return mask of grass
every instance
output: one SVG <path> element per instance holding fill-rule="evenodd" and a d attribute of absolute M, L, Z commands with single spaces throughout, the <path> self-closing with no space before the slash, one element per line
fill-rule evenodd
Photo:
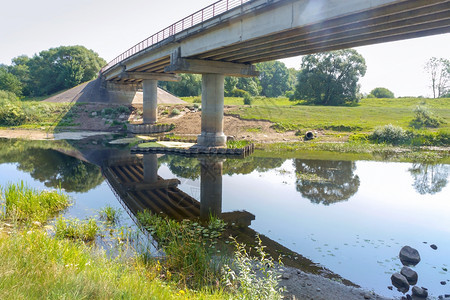
<path fill-rule="evenodd" d="M 60 191 L 38 191 L 31 188 L 22 182 L 18 184 L 11 184 L 4 188 L 0 188 L 0 195 L 2 204 L 4 207 L 4 213 L 1 218 L 4 220 L 9 220 L 21 222 L 29 224 L 34 221 L 40 222 L 44 222 L 57 213 L 70 205 L 71 201 L 69 197 Z"/>
<path fill-rule="evenodd" d="M 228 113 L 240 115 L 239 116 L 244 119 L 268 120 L 278 124 L 280 131 L 291 130 L 324 129 L 336 131 L 357 131 L 368 132 L 373 131 L 376 127 L 391 124 L 405 128 L 409 127 L 411 122 L 415 116 L 415 110 L 418 105 L 426 105 L 429 111 L 442 118 L 445 123 L 441 125 L 441 129 L 450 131 L 450 107 L 448 104 L 450 99 L 431 99 L 411 98 L 389 99 L 362 99 L 358 106 L 353 107 L 339 106 L 338 107 L 301 105 L 301 102 L 291 102 L 282 98 L 273 98 L 264 100 L 255 100 L 253 105 L 237 107 Z M 226 98 L 225 103 L 234 105 L 236 101 Z"/>
<path fill-rule="evenodd" d="M 246 140 L 227 140 L 227 144 L 226 142 L 227 148 L 232 149 L 240 149 L 245 147 L 252 143 L 251 142 Z"/>
<path fill-rule="evenodd" d="M 96 237 L 99 231 L 99 227 L 95 219 L 90 219 L 81 221 L 77 219 L 67 219 L 62 217 L 58 217 L 56 221 L 55 228 L 56 226 L 55 236 L 60 239 L 66 238 L 85 241 L 93 241 Z"/>
<path fill-rule="evenodd" d="M 99 211 L 100 217 L 102 219 L 111 224 L 118 224 L 120 220 L 121 214 L 122 211 L 118 209 L 108 205 Z"/>

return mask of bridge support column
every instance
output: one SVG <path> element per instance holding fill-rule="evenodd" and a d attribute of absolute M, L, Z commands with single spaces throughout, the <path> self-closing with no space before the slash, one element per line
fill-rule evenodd
<path fill-rule="evenodd" d="M 221 160 L 206 158 L 208 159 L 200 159 L 201 166 L 200 197 L 200 218 L 203 220 L 208 220 L 211 215 L 218 217 L 220 217 L 222 213 L 222 179 L 223 161 Z"/>
<path fill-rule="evenodd" d="M 224 75 L 220 74 L 202 74 L 202 108 L 201 131 L 201 135 L 198 136 L 197 142 L 199 146 L 208 147 L 221 147 L 226 146 L 226 141 L 227 139 L 223 132 L 224 92 Z"/>
<path fill-rule="evenodd" d="M 158 177 L 157 173 L 158 169 L 158 162 L 157 155 L 155 154 L 144 154 L 143 159 L 144 183 L 155 183 L 158 181 Z"/>
<path fill-rule="evenodd" d="M 157 121 L 157 80 L 150 79 L 146 79 L 142 81 L 143 87 L 143 124 L 155 124 Z"/>

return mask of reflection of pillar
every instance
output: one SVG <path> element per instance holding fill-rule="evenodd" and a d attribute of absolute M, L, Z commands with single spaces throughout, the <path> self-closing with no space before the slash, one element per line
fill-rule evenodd
<path fill-rule="evenodd" d="M 226 145 L 226 137 L 223 132 L 224 100 L 224 75 L 218 74 L 202 74 L 202 109 L 201 130 L 201 134 L 198 138 L 198 145 L 208 147 L 218 147 Z"/>
<path fill-rule="evenodd" d="M 201 167 L 201 177 L 200 186 L 201 190 L 200 199 L 200 218 L 204 220 L 209 219 L 209 216 L 212 215 L 219 217 L 221 216 L 222 208 L 222 179 L 223 161 L 221 160 L 207 158 L 205 159 L 200 159 Z"/>
<path fill-rule="evenodd" d="M 158 163 L 157 154 L 144 154 L 143 160 L 144 178 L 144 182 L 147 183 L 154 183 L 158 181 L 157 170 L 158 172 Z"/>
<path fill-rule="evenodd" d="M 143 124 L 152 124 L 156 123 L 157 119 L 157 80 L 151 80 L 147 79 L 143 81 Z"/>

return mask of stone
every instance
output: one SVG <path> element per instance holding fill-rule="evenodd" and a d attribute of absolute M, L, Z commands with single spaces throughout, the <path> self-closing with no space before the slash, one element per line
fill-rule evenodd
<path fill-rule="evenodd" d="M 281 276 L 282 279 L 286 279 L 286 280 L 290 279 L 291 275 L 288 273 L 283 273 Z"/>
<path fill-rule="evenodd" d="M 322 290 L 319 288 L 317 288 L 316 291 L 319 292 Z"/>
<path fill-rule="evenodd" d="M 394 286 L 398 289 L 397 290 L 403 293 L 405 293 L 409 290 L 410 286 L 406 278 L 406 277 L 399 273 L 396 273 L 391 276 L 391 281 L 393 285 Z"/>
<path fill-rule="evenodd" d="M 418 275 L 415 271 L 408 267 L 403 267 L 400 272 L 407 280 L 410 285 L 414 285 L 417 283 L 418 279 Z"/>
<path fill-rule="evenodd" d="M 430 246 L 433 250 L 437 250 L 438 247 L 434 244 L 430 245 Z"/>
<path fill-rule="evenodd" d="M 441 281 L 440 284 L 442 285 L 446 285 L 446 281 Z"/>
<path fill-rule="evenodd" d="M 371 299 L 372 297 L 370 293 L 365 293 L 364 295 L 364 299 Z"/>
<path fill-rule="evenodd" d="M 393 286 L 388 286 L 389 291 L 390 290 L 393 290 Z"/>
<path fill-rule="evenodd" d="M 419 252 L 415 249 L 409 246 L 405 246 L 400 250 L 399 257 L 403 265 L 415 265 L 419 263 L 420 261 L 420 257 Z"/>
<path fill-rule="evenodd" d="M 92 116 L 94 117 L 97 116 L 97 112 L 92 112 L 91 115 Z"/>
<path fill-rule="evenodd" d="M 420 287 L 414 286 L 412 289 L 412 295 L 416 297 L 423 298 L 427 298 L 428 296 L 428 292 L 427 290 Z"/>

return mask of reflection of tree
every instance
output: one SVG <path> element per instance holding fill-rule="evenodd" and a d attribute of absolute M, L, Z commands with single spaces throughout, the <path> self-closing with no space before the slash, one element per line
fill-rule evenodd
<path fill-rule="evenodd" d="M 27 172 L 34 178 L 42 182 L 47 186 L 56 188 L 60 186 L 69 192 L 85 192 L 97 186 L 103 182 L 103 177 L 99 168 L 93 165 L 64 154 L 55 150 L 42 148 L 41 145 L 35 148 L 33 142 L 29 141 L 27 145 L 20 142 L 10 142 L 2 141 L 0 144 L 2 147 L 0 162 L 17 162 L 20 170 Z"/>
<path fill-rule="evenodd" d="M 283 164 L 285 160 L 280 158 L 265 158 L 251 157 L 251 156 L 244 159 L 225 159 L 223 165 L 223 174 L 231 175 L 236 174 L 248 174 L 254 171 L 263 172 L 279 167 Z M 171 155 L 166 155 L 159 158 L 159 163 L 166 163 L 174 175 L 183 178 L 195 180 L 200 177 L 200 164 L 201 164 L 197 158 L 188 158 L 183 156 Z"/>
<path fill-rule="evenodd" d="M 355 163 L 350 161 L 309 160 L 304 160 L 296 159 L 294 163 L 295 165 L 298 178 L 297 185 L 297 189 L 303 196 L 314 203 L 327 205 L 341 201 L 347 200 L 358 191 L 360 183 L 359 177 L 353 174 L 356 168 Z"/>
<path fill-rule="evenodd" d="M 447 185 L 448 181 L 448 166 L 446 165 L 417 164 L 413 164 L 413 167 L 409 171 L 414 179 L 414 183 L 413 185 L 417 192 L 422 195 L 427 194 L 434 194 L 439 192 Z"/>

